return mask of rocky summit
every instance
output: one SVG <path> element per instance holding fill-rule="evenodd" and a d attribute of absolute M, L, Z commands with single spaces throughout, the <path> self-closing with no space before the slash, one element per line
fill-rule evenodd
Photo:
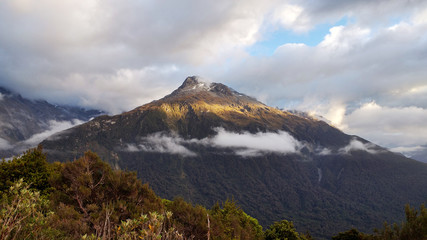
<path fill-rule="evenodd" d="M 264 227 L 276 221 L 284 219 L 294 221 L 298 231 L 310 230 L 315 238 L 324 238 L 353 227 L 368 232 L 374 227 L 381 227 L 384 221 L 399 222 L 403 220 L 402 210 L 405 204 L 419 205 L 427 200 L 427 165 L 388 151 L 357 136 L 348 135 L 322 121 L 304 114 L 296 114 L 267 106 L 253 98 L 238 92 L 222 84 L 205 82 L 196 77 L 188 77 L 180 87 L 169 95 L 125 113 L 113 116 L 101 116 L 83 124 L 55 135 L 42 142 L 50 161 L 66 161 L 75 159 L 88 150 L 94 151 L 116 168 L 136 171 L 139 178 L 146 182 L 162 197 L 170 199 L 180 196 L 193 203 L 211 207 L 215 202 L 233 198 L 248 214 L 258 219 Z"/>

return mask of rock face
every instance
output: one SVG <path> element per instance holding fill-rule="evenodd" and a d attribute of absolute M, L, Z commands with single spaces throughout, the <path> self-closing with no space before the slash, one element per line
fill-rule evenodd
<path fill-rule="evenodd" d="M 53 130 L 52 127 L 65 123 L 65 127 L 78 122 L 87 121 L 92 117 L 100 115 L 102 112 L 94 110 L 86 110 L 81 108 L 66 106 L 57 106 L 41 100 L 37 101 L 32 101 L 24 98 L 19 95 L 0 87 L 0 158 L 9 157 L 15 154 L 18 154 L 33 144 L 37 144 L 35 136 L 44 132 Z"/>
<path fill-rule="evenodd" d="M 183 197 L 188 201 L 210 207 L 217 201 L 234 198 L 247 213 L 256 218 L 265 226 L 282 219 L 293 220 L 299 231 L 310 230 L 312 235 L 318 238 L 327 238 L 338 232 L 354 227 L 364 231 L 370 231 L 375 227 L 380 227 L 384 221 L 401 222 L 405 203 L 418 205 L 427 200 L 427 165 L 390 152 L 359 137 L 348 135 L 322 121 L 269 107 L 253 98 L 237 92 L 220 83 L 206 83 L 195 77 L 188 77 L 180 87 L 168 96 L 119 115 L 98 117 L 91 121 L 53 136 L 42 142 L 50 160 L 71 160 L 80 156 L 87 150 L 94 151 L 117 168 L 136 171 L 141 179 L 148 182 L 157 194 L 165 198 Z"/>

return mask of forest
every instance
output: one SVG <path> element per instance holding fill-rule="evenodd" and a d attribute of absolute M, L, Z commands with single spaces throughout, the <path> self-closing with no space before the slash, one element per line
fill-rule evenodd
<path fill-rule="evenodd" d="M 233 199 L 215 203 L 210 209 L 198 205 L 194 205 L 178 197 L 172 200 L 162 199 L 150 188 L 148 183 L 142 183 L 134 172 L 113 169 L 93 152 L 86 152 L 83 157 L 73 161 L 63 163 L 57 162 L 49 163 L 42 148 L 38 147 L 28 150 L 23 154 L 10 160 L 3 159 L 0 163 L 0 240 L 17 239 L 162 239 L 258 239 L 273 240 L 277 239 L 304 240 L 313 239 L 309 232 L 299 233 L 290 220 L 281 220 L 264 229 L 257 220 L 245 213 Z M 372 240 L 394 239 L 423 240 L 427 239 L 427 209 L 422 205 L 417 209 L 406 204 L 405 211 L 406 219 L 400 223 L 385 223 L 381 229 L 373 229 L 371 233 L 364 233 L 354 228 L 331 236 L 332 240 L 349 240 L 353 239 Z"/>

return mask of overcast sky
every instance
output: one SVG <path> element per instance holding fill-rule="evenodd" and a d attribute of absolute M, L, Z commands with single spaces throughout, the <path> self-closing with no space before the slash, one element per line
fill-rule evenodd
<path fill-rule="evenodd" d="M 190 0 L 119 0 L 3 0 L 0 4 L 0 84 L 29 98 L 42 98 L 54 103 L 79 105 L 90 108 L 97 108 L 116 114 L 162 97 L 178 87 L 187 76 L 197 75 L 215 82 L 221 82 L 239 91 L 255 97 L 269 105 L 287 109 L 297 109 L 324 116 L 335 126 L 350 134 L 356 134 L 381 145 L 392 148 L 412 148 L 427 144 L 427 0 L 321 0 L 294 0 L 220 0 L 212 1 Z"/>

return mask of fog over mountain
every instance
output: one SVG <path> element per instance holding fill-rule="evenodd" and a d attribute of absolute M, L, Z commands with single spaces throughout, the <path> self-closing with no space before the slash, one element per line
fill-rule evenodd
<path fill-rule="evenodd" d="M 0 87 L 0 158 L 8 158 L 15 155 L 18 155 L 29 148 L 37 146 L 41 141 L 53 134 L 83 123 L 96 116 L 102 114 L 102 111 L 92 110 L 88 110 L 77 107 L 53 105 L 43 100 L 38 100 L 34 101 L 26 99 L 17 93 L 13 93 L 5 89 Z"/>

